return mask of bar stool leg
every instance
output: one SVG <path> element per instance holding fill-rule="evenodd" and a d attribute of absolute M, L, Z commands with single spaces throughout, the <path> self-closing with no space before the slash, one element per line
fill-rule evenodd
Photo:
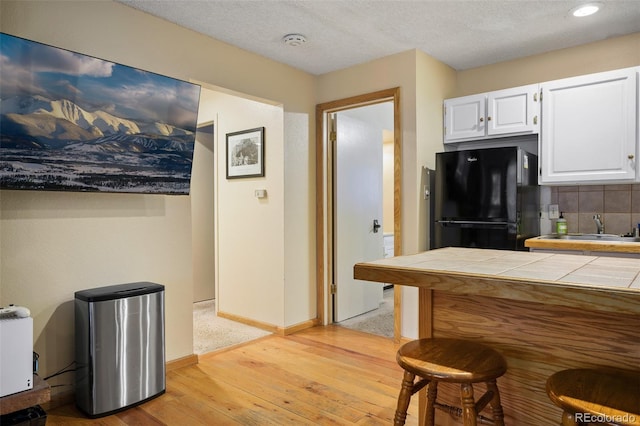
<path fill-rule="evenodd" d="M 425 417 L 425 426 L 434 426 L 435 422 L 435 402 L 437 397 L 438 383 L 437 381 L 432 381 L 428 383 L 427 392 L 427 399 Z"/>
<path fill-rule="evenodd" d="M 463 413 L 463 422 L 464 426 L 477 426 L 477 415 L 473 393 L 473 388 L 472 384 L 468 383 L 462 383 L 461 386 L 461 398 Z"/>
<path fill-rule="evenodd" d="M 502 407 L 498 388 L 496 380 L 492 380 L 487 383 L 487 390 L 493 392 L 493 397 L 489 404 L 492 409 L 492 415 L 494 422 L 495 426 L 504 426 L 504 415 Z"/>
<path fill-rule="evenodd" d="M 410 372 L 405 370 L 401 387 L 400 393 L 398 399 L 396 412 L 394 418 L 394 426 L 402 426 L 406 423 L 407 412 L 413 391 L 413 387 L 415 376 L 414 374 Z"/>

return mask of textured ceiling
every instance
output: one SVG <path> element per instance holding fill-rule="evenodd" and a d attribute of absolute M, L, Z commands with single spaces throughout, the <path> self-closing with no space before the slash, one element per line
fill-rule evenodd
<path fill-rule="evenodd" d="M 122 3 L 244 49 L 317 75 L 412 49 L 418 49 L 458 70 L 466 69 L 596 41 L 640 31 L 640 0 L 599 0 L 604 6 L 598 14 L 578 19 L 569 14 L 570 9 L 587 1 L 566 0 L 287 0 L 116 0 Z M 287 46 L 282 41 L 283 35 L 299 32 L 307 37 L 307 43 L 297 47 Z"/>

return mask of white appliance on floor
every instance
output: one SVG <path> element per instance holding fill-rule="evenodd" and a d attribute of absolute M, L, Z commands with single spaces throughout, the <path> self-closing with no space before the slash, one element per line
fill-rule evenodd
<path fill-rule="evenodd" d="M 0 317 L 0 397 L 31 389 L 33 386 L 33 319 L 30 317 L 23 317 L 12 316 L 8 317 Z"/>

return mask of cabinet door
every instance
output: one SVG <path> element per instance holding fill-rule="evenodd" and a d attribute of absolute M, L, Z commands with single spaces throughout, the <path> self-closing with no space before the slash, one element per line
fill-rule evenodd
<path fill-rule="evenodd" d="M 538 91 L 538 84 L 490 92 L 487 94 L 487 134 L 490 136 L 508 134 L 516 134 L 537 133 L 538 129 L 538 116 L 539 112 Z"/>
<path fill-rule="evenodd" d="M 638 116 L 636 101 L 636 69 L 626 69 L 559 80 L 541 84 L 542 97 L 540 157 L 541 169 L 540 183 L 560 183 L 583 182 L 599 183 L 616 181 L 625 182 L 633 181 L 636 177 L 637 139 L 636 134 Z"/>
<path fill-rule="evenodd" d="M 445 100 L 444 104 L 445 108 L 444 125 L 445 142 L 456 141 L 463 139 L 477 139 L 485 136 L 485 108 L 486 98 L 485 94 L 480 94 Z"/>

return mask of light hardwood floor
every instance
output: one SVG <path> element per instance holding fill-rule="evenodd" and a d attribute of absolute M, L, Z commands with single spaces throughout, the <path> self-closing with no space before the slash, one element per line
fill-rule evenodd
<path fill-rule="evenodd" d="M 48 411 L 47 425 L 206 425 L 391 425 L 403 372 L 394 359 L 398 346 L 390 339 L 336 326 L 313 328 L 284 337 L 273 335 L 226 350 L 200 356 L 199 364 L 167 372 L 167 389 L 165 394 L 146 403 L 117 414 L 93 420 L 88 419 L 70 405 Z M 411 403 L 407 425 L 417 425 L 417 397 Z"/>

